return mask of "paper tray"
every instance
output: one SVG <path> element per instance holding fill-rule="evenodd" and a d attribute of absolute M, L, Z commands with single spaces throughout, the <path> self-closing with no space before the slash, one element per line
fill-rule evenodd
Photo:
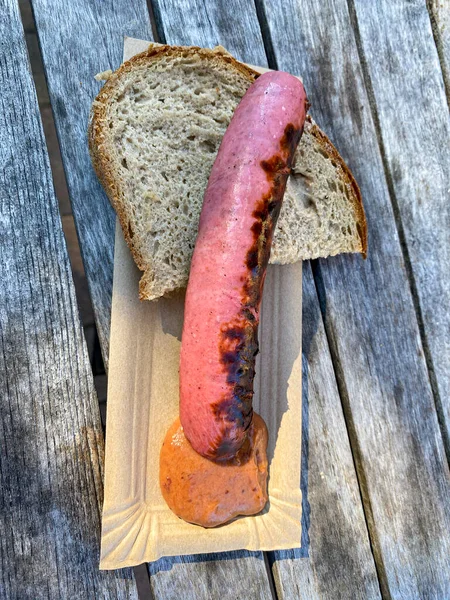
<path fill-rule="evenodd" d="M 265 284 L 259 335 L 261 351 L 256 366 L 254 408 L 266 421 L 269 431 L 269 503 L 260 515 L 240 518 L 220 528 L 206 529 L 186 523 L 175 516 L 165 504 L 159 488 L 159 454 L 165 433 L 178 414 L 178 367 L 185 294 L 152 302 L 141 302 L 138 298 L 139 275 L 117 222 L 116 229 L 109 373 L 104 500 L 103 508 L 100 569 L 113 569 L 136 565 L 165 556 L 238 550 L 270 550 L 300 547 L 301 528 L 300 456 L 301 452 L 301 362 L 302 264 L 269 267 Z M 145 49 L 149 43 L 126 38 L 124 52 L 125 59 Z"/>

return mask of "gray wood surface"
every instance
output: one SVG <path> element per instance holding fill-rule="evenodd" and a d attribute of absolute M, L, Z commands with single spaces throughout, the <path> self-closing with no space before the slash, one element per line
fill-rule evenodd
<path fill-rule="evenodd" d="M 312 113 L 336 143 L 360 182 L 368 210 L 371 257 L 365 265 L 358 257 L 342 257 L 321 262 L 315 273 L 334 365 L 325 352 L 327 345 L 319 321 L 310 345 L 318 354 L 306 354 L 310 400 L 310 435 L 319 431 L 317 444 L 309 443 L 308 497 L 311 503 L 310 539 L 308 559 L 277 555 L 273 570 L 282 597 L 343 597 L 342 578 L 330 576 L 336 568 L 357 573 L 354 597 L 378 597 L 358 496 L 345 432 L 341 431 L 339 411 L 328 413 L 329 402 L 337 400 L 331 365 L 335 370 L 349 430 L 374 551 L 385 598 L 443 598 L 450 597 L 448 472 L 405 262 L 394 219 L 397 215 L 401 239 L 407 243 L 407 266 L 411 265 L 421 310 L 424 302 L 408 238 L 408 223 L 412 223 L 416 207 L 401 203 L 402 197 L 394 187 L 394 171 L 386 145 L 388 120 L 381 122 L 380 94 L 376 92 L 376 78 L 372 76 L 369 90 L 376 113 L 374 121 L 364 82 L 347 3 L 340 0 L 302 3 L 288 0 L 282 3 L 257 3 L 263 22 L 267 19 L 271 35 L 265 37 L 266 48 L 276 57 L 279 67 L 303 75 L 313 106 Z M 121 36 L 126 22 L 131 26 L 125 33 L 150 39 L 147 22 L 142 20 L 144 2 L 107 4 L 78 0 L 68 6 L 44 0 L 34 2 L 66 169 L 77 172 L 69 182 L 74 208 L 78 201 L 78 228 L 104 346 L 107 350 L 111 282 L 112 248 L 104 255 L 104 240 L 112 238 L 112 214 L 83 157 L 80 123 L 98 86 L 87 75 L 120 63 Z M 155 0 L 154 7 L 163 35 L 169 43 L 223 44 L 241 59 L 261 64 L 264 54 L 253 2 L 242 0 L 231 3 Z M 189 570 L 192 558 L 159 561 L 150 567 L 153 587 L 159 597 L 176 597 L 179 590 L 188 597 L 206 597 L 217 590 L 234 598 L 229 581 L 235 572 L 232 561 L 198 558 L 199 570 Z M 367 30 L 360 27 L 362 49 L 387 34 L 370 17 Z M 261 557 L 249 556 L 238 562 L 254 569 L 256 586 L 264 573 Z M 423 24 L 423 2 L 403 3 L 417 22 Z M 426 340 L 433 368 L 435 359 L 427 331 L 426 313 L 422 312 Z M 66 47 L 68 38 L 72 43 L 69 63 L 61 62 L 61 49 Z M 401 44 L 407 48 L 413 36 L 406 25 L 401 34 Z M 331 461 L 343 451 L 345 458 L 341 473 Z M 268 597 L 268 589 L 250 586 L 254 597 Z M 322 463 L 334 472 L 327 477 L 316 473 Z M 352 14 L 361 16 L 358 2 L 350 3 Z M 409 136 L 405 147 L 412 152 L 416 138 Z M 414 69 L 421 65 L 422 55 L 411 58 Z M 381 132 L 383 156 L 378 146 L 377 125 Z M 96 45 L 97 53 L 86 56 L 86 48 Z M 317 491 L 317 509 L 312 503 L 314 485 Z M 317 300 L 312 296 L 311 305 L 317 313 Z M 246 572 L 238 571 L 238 579 L 246 579 Z M 50 13 L 55 27 L 47 27 Z M 338 528 L 347 527 L 341 540 Z M 332 379 L 324 392 L 323 382 Z M 424 92 L 422 82 L 416 94 Z"/>
<path fill-rule="evenodd" d="M 261 31 L 253 11 L 249 11 L 247 3 L 242 0 L 215 0 L 211 2 L 204 2 L 196 0 L 153 0 L 152 4 L 154 12 L 158 22 L 158 34 L 168 44 L 193 45 L 212 48 L 217 45 L 222 45 L 242 61 L 262 66 L 266 66 L 266 58 Z"/>
<path fill-rule="evenodd" d="M 68 2 L 53 0 L 32 0 L 36 26 L 40 42 L 51 102 L 61 150 L 72 207 L 104 358 L 107 365 L 108 354 L 112 285 L 115 214 L 92 169 L 87 144 L 87 124 L 91 104 L 102 84 L 94 80 L 94 75 L 100 71 L 117 67 L 121 62 L 124 35 L 151 39 L 151 27 L 145 0 L 127 2 L 120 0 L 101 2 L 94 0 L 72 0 Z"/>
<path fill-rule="evenodd" d="M 70 266 L 63 235 L 33 81 L 31 76 L 21 22 L 16 0 L 5 0 L 0 23 L 0 162 L 2 166 L 0 178 L 0 440 L 0 598 L 6 600 L 52 598 L 136 598 L 135 585 L 130 572 L 108 573 L 98 571 L 103 448 L 103 440 L 97 399 L 77 307 Z"/>
<path fill-rule="evenodd" d="M 381 598 L 377 576 L 370 548 L 353 461 L 329 349 L 325 334 L 311 267 L 305 262 L 303 273 L 303 392 L 302 473 L 301 486 L 304 496 L 302 546 L 301 551 L 275 552 L 273 570 L 278 597 L 285 599 L 301 598 L 305 600 L 347 598 L 363 600 Z"/>
<path fill-rule="evenodd" d="M 450 529 L 449 474 L 406 270 L 373 119 L 347 4 L 344 0 L 302 3 L 289 0 L 282 4 L 266 2 L 264 8 L 278 67 L 302 75 L 312 106 L 311 112 L 339 148 L 360 183 L 369 222 L 369 258 L 365 263 L 357 257 L 338 257 L 320 262 L 316 275 L 336 372 L 355 459 L 375 556 L 384 596 L 391 598 L 450 598 Z M 413 98 L 425 94 L 425 74 Z M 399 34 L 393 22 L 390 43 L 394 44 Z M 382 53 L 379 47 L 371 60 L 375 61 Z M 393 2 L 394 6 L 418 4 Z M 378 20 L 383 8 L 377 3 Z M 378 39 L 381 48 L 387 39 Z M 363 9 L 371 14 L 368 3 Z M 405 145 L 405 154 L 413 150 Z M 387 69 L 379 65 L 380 73 Z"/>
<path fill-rule="evenodd" d="M 272 568 L 278 593 L 281 598 L 379 598 L 380 594 L 372 556 L 345 424 L 310 267 L 305 262 L 303 301 L 303 351 L 304 355 L 302 489 L 304 495 L 302 551 L 275 553 Z M 221 43 L 239 59 L 263 66 L 267 64 L 256 12 L 251 2 L 230 3 L 218 2 L 214 10 L 200 1 L 172 2 L 158 0 L 154 5 L 168 43 L 187 43 L 210 46 Z M 245 25 L 246 45 L 234 32 L 234 16 L 238 12 Z"/>
<path fill-rule="evenodd" d="M 443 224 L 450 224 L 450 117 L 439 60 L 431 29 L 430 19 L 425 3 L 417 0 L 411 3 L 384 1 L 369 6 L 362 0 L 355 0 L 355 6 L 361 49 L 372 91 L 381 137 L 388 179 L 392 189 L 396 209 L 399 213 L 408 261 L 414 281 L 414 290 L 423 327 L 424 346 L 443 430 L 450 456 L 450 257 L 450 227 Z"/>
<path fill-rule="evenodd" d="M 447 99 L 450 103 L 450 0 L 427 0 L 427 4 L 429 12 L 435 40 L 440 59 L 447 95 Z"/>
<path fill-rule="evenodd" d="M 237 600 L 243 598 L 250 600 L 272 600 L 268 577 L 262 553 L 242 551 L 225 553 L 192 555 L 164 558 L 149 564 L 150 579 L 154 596 L 163 600 Z"/>
<path fill-rule="evenodd" d="M 130 2 L 116 1 L 109 3 L 82 0 L 66 3 L 49 0 L 33 0 L 34 12 L 57 130 L 84 263 L 90 289 L 105 362 L 108 356 L 110 312 L 111 308 L 114 214 L 104 193 L 97 181 L 91 166 L 87 146 L 86 132 L 89 109 L 100 87 L 92 75 L 109 68 L 115 69 L 121 64 L 124 35 L 151 40 L 152 34 L 145 0 Z M 262 553 L 234 553 L 218 556 L 213 555 L 201 558 L 188 557 L 165 559 L 149 566 L 151 585 L 156 599 L 179 598 L 181 593 L 187 600 L 215 597 L 235 598 L 241 588 L 239 583 L 245 579 L 250 599 L 270 599 L 270 588 Z"/>

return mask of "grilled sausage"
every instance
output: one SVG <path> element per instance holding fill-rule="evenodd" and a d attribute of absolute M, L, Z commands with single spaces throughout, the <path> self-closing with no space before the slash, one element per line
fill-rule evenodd
<path fill-rule="evenodd" d="M 257 333 L 261 298 L 273 235 L 295 150 L 302 134 L 307 107 L 307 99 L 302 83 L 291 75 L 281 72 L 268 72 L 259 77 L 246 93 L 236 110 L 224 137 L 210 175 L 200 219 L 198 236 L 193 256 L 186 298 L 180 364 L 180 418 L 186 437 L 197 452 L 210 459 L 223 460 L 232 458 L 243 444 L 252 420 L 252 406 L 255 357 L 258 351 Z"/>

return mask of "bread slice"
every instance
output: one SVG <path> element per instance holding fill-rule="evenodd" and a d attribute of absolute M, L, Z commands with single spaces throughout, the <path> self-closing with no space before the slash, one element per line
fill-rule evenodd
<path fill-rule="evenodd" d="M 89 144 L 94 167 L 118 215 L 126 240 L 143 275 L 140 282 L 140 299 L 154 299 L 186 286 L 204 193 L 210 172 L 223 135 L 236 107 L 245 92 L 258 75 L 254 70 L 238 62 L 221 48 L 210 50 L 193 47 L 150 46 L 147 51 L 132 58 L 111 75 L 93 104 L 89 129 Z M 323 257 L 344 252 L 359 252 L 365 255 L 367 246 L 366 224 L 359 189 L 350 171 L 330 141 L 309 116 L 297 151 L 275 234 L 270 261 L 274 263 L 289 263 L 304 259 Z"/>

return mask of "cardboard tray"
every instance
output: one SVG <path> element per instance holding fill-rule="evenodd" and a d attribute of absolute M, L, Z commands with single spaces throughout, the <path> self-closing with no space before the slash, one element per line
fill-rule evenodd
<path fill-rule="evenodd" d="M 159 454 L 165 433 L 178 414 L 178 368 L 184 305 L 184 293 L 152 302 L 141 302 L 138 298 L 139 274 L 117 223 L 116 229 L 108 394 L 104 504 L 103 508 L 100 569 L 113 569 L 136 565 L 165 556 L 238 550 L 273 550 L 299 547 L 301 536 L 301 499 L 300 484 L 302 369 L 301 351 L 302 285 L 302 265 L 269 266 L 265 285 L 259 334 L 261 352 L 257 359 L 255 385 L 254 408 L 266 421 L 269 431 L 269 502 L 263 512 L 256 516 L 239 518 L 227 525 L 211 530 L 183 522 L 166 506 L 159 488 Z M 126 38 L 124 49 L 124 60 L 146 49 L 150 43 Z"/>

